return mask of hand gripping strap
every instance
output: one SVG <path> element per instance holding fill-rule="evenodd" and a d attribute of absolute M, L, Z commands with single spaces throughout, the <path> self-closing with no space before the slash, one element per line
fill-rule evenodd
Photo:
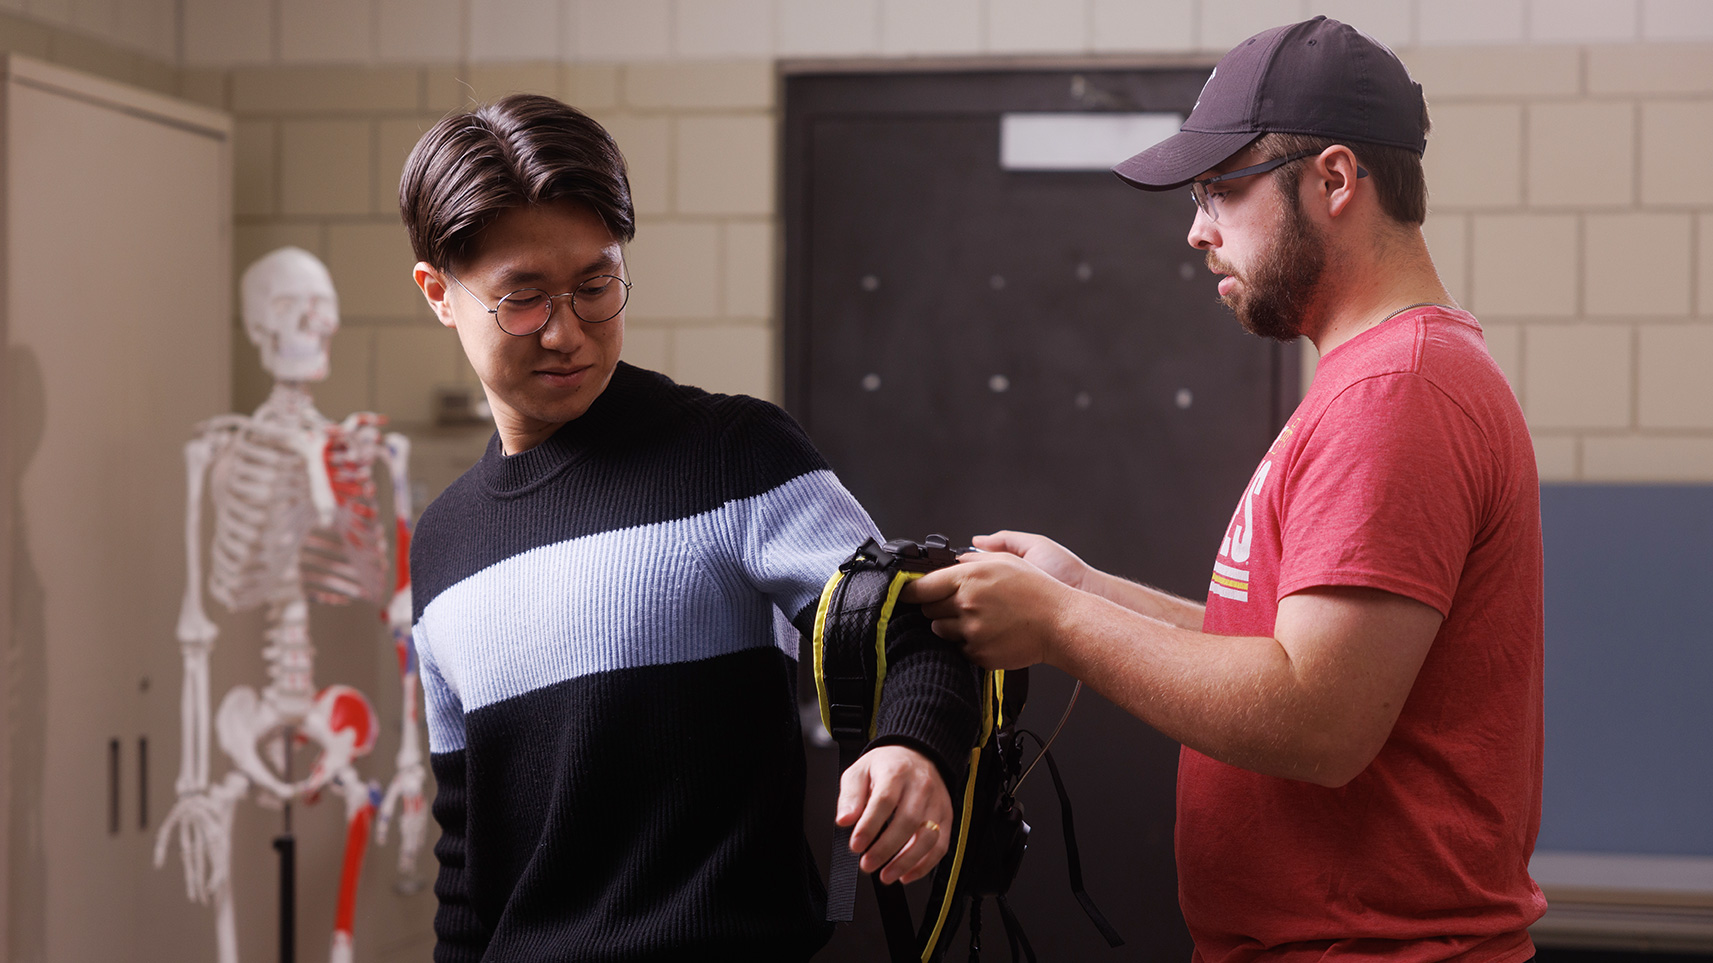
<path fill-rule="evenodd" d="M 853 765 L 876 734 L 875 711 L 886 672 L 887 630 L 903 585 L 925 573 L 906 571 L 889 572 L 872 564 L 835 573 L 825 586 L 816 613 L 813 648 L 818 701 L 822 722 L 839 746 L 841 773 Z M 827 918 L 833 921 L 850 921 L 853 917 L 859 858 L 848 846 L 853 827 L 835 827 L 832 851 L 830 855 Z"/>

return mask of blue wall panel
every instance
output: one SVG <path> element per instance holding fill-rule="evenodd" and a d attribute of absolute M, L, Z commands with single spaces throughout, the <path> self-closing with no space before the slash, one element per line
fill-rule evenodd
<path fill-rule="evenodd" d="M 1538 849 L 1713 855 L 1713 486 L 1551 485 L 1542 487 L 1546 590 L 1546 736 L 1543 817 Z"/>

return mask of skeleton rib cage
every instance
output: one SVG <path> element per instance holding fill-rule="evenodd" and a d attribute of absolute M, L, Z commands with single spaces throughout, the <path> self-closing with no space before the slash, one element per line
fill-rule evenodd
<path fill-rule="evenodd" d="M 285 412 L 288 423 L 265 408 L 253 419 L 218 419 L 206 427 L 219 438 L 209 481 L 215 518 L 208 582 L 209 595 L 234 612 L 283 601 L 298 591 L 317 603 L 338 604 L 360 599 L 384 606 L 388 595 L 384 530 L 380 524 L 372 469 L 379 443 L 379 430 L 372 421 L 359 421 L 351 431 L 312 412 Z M 322 450 L 336 505 L 332 525 L 320 526 L 310 488 L 310 473 L 305 461 L 316 447 Z M 325 439 L 322 445 L 305 445 L 305 439 Z"/>

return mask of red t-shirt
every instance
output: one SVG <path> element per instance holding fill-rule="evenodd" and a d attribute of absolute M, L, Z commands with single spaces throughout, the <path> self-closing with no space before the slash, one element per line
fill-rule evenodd
<path fill-rule="evenodd" d="M 1214 567 L 1203 630 L 1219 635 L 1272 637 L 1279 598 L 1318 585 L 1368 586 L 1417 599 L 1446 616 L 1387 742 L 1368 768 L 1340 789 L 1246 772 L 1185 748 L 1180 757 L 1177 842 L 1182 907 L 1202 962 L 1225 963 L 1252 960 L 1522 961 L 1534 952 L 1525 928 L 1543 914 L 1546 902 L 1527 871 L 1539 825 L 1543 731 L 1543 600 L 1539 489 L 1531 440 L 1515 397 L 1486 349 L 1478 322 L 1466 312 L 1433 306 L 1409 310 L 1346 342 L 1322 358 L 1313 386 L 1256 471 L 1235 513 Z"/>

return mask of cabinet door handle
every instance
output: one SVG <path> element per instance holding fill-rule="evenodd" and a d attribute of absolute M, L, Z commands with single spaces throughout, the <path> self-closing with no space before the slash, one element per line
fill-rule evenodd
<path fill-rule="evenodd" d="M 121 820 L 120 799 L 121 742 L 117 737 L 109 740 L 109 767 L 109 834 L 114 835 L 119 834 Z"/>
<path fill-rule="evenodd" d="M 139 736 L 137 742 L 138 772 L 138 830 L 147 830 L 149 826 L 149 793 L 148 770 L 148 736 Z"/>

